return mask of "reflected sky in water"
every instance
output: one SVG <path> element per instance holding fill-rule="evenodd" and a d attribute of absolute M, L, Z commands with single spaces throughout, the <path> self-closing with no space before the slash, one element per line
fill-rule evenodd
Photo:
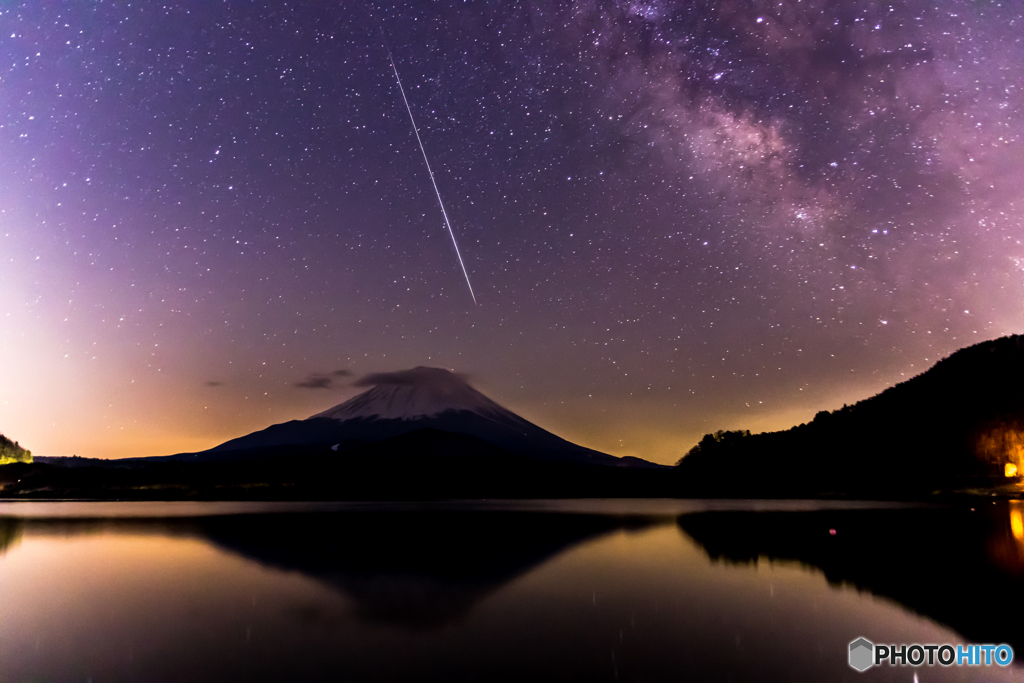
<path fill-rule="evenodd" d="M 226 507 L 149 508 L 150 516 L 104 517 L 96 507 L 34 508 L 27 517 L 0 516 L 0 681 L 141 680 L 356 680 L 893 681 L 919 681 L 1021 680 L 1021 669 L 877 668 L 860 675 L 846 666 L 846 644 L 862 634 L 875 642 L 965 643 L 955 631 L 869 590 L 830 581 L 811 563 L 765 555 L 750 563 L 708 554 L 705 522 L 700 543 L 685 531 L 687 518 L 665 504 L 577 503 L 536 503 L 509 510 L 495 503 L 475 510 L 465 504 L 391 508 L 274 508 L 262 514 Z M 1015 505 L 1000 509 L 1012 540 Z M 686 514 L 714 514 L 714 507 L 687 503 Z M 815 515 L 798 504 L 783 504 L 791 514 Z"/>

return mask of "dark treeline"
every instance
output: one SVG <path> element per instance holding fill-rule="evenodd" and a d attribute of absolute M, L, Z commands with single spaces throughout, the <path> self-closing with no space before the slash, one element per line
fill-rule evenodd
<path fill-rule="evenodd" d="M 709 433 L 678 464 L 675 471 L 682 492 L 706 495 L 759 495 L 780 496 L 837 493 L 926 494 L 937 489 L 981 487 L 1003 482 L 1007 463 L 1020 466 L 1024 445 L 1024 336 L 1013 336 L 979 344 L 954 353 L 923 374 L 854 405 L 818 413 L 811 422 L 780 432 L 753 434 L 742 431 Z"/>

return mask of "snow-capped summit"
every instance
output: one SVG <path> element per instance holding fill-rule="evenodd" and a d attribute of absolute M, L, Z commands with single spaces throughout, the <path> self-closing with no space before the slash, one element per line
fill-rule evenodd
<path fill-rule="evenodd" d="M 203 460 L 236 460 L 284 452 L 291 448 L 323 448 L 324 452 L 351 453 L 372 444 L 415 433 L 422 435 L 440 433 L 476 439 L 488 448 L 496 448 L 506 454 L 535 460 L 609 466 L 656 466 L 638 459 L 615 457 L 568 442 L 504 408 L 470 386 L 462 376 L 444 369 L 417 366 L 409 370 L 371 374 L 355 382 L 354 386 L 370 388 L 345 402 L 305 419 L 283 423 L 231 440 L 205 452 L 183 456 Z M 411 454 L 417 452 L 416 446 L 409 446 Z M 412 443 L 416 440 L 408 437 L 404 443 Z"/>
<path fill-rule="evenodd" d="M 470 386 L 461 376 L 444 369 L 419 366 L 410 370 L 372 374 L 357 382 L 355 386 L 372 386 L 368 390 L 343 403 L 315 415 L 309 419 L 325 418 L 341 421 L 359 418 L 394 419 L 405 420 L 438 415 L 450 410 L 471 412 L 486 417 L 515 417 L 513 413 L 505 409 Z"/>

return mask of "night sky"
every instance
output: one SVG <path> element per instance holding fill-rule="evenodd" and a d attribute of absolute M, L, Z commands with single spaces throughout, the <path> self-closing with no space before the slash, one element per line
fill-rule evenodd
<path fill-rule="evenodd" d="M 467 373 L 478 390 L 534 422 L 589 448 L 672 463 L 709 430 L 785 428 L 909 378 L 957 348 L 1024 329 L 1024 4 L 1017 2 L 783 0 L 779 2 L 419 2 L 388 4 L 321 2 L 54 2 L 0 2 L 0 431 L 41 455 L 128 456 L 199 450 L 276 422 L 307 417 L 355 395 L 361 375 L 428 364 Z M 479 304 L 470 297 L 382 41 L 382 29 L 392 50 Z"/>

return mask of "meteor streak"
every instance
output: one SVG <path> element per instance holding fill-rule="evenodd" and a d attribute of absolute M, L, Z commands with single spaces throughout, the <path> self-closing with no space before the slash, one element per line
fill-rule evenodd
<path fill-rule="evenodd" d="M 408 101 L 403 87 L 392 55 L 385 41 L 385 46 L 388 51 L 388 56 L 401 92 L 413 129 L 424 159 L 444 220 L 452 240 L 454 248 L 472 298 L 475 306 L 477 302 L 469 279 L 468 274 L 459 250 L 454 233 L 445 209 L 437 184 L 421 139 Z"/>

